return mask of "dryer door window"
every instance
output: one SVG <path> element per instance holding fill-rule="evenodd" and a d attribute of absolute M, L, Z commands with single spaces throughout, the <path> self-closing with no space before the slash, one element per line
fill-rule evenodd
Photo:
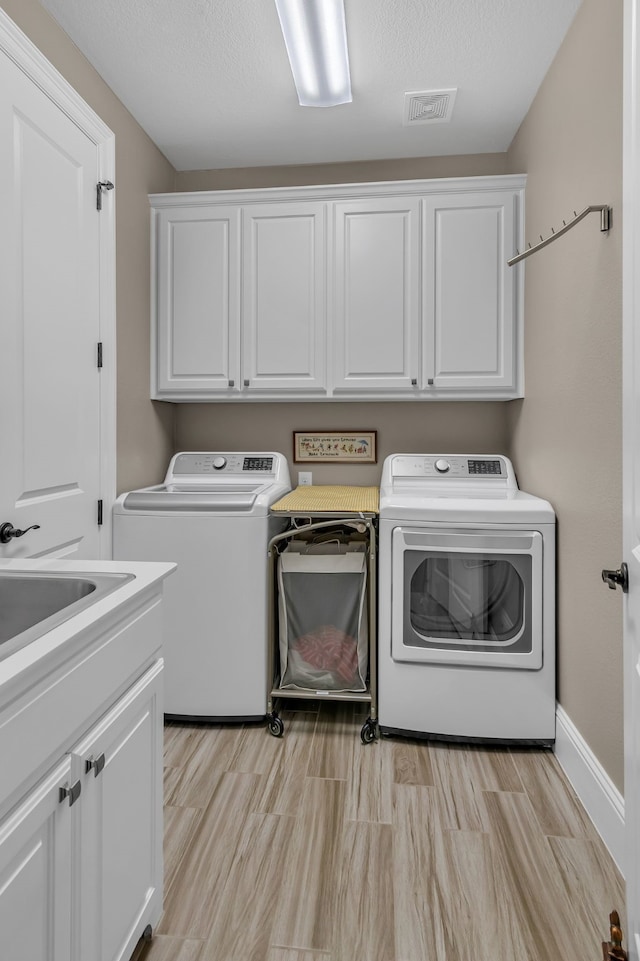
<path fill-rule="evenodd" d="M 542 666 L 542 536 L 539 532 L 449 532 L 396 528 L 393 533 L 392 655 L 395 660 L 423 661 L 536 669 Z"/>

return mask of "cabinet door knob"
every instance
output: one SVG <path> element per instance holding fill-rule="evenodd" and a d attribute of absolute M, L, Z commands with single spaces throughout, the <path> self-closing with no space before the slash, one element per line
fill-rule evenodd
<path fill-rule="evenodd" d="M 245 379 L 244 382 L 244 387 L 248 387 L 250 386 L 250 382 L 249 379 Z"/>
<path fill-rule="evenodd" d="M 228 384 L 229 387 L 234 387 L 235 383 L 234 379 L 229 379 Z"/>
<path fill-rule="evenodd" d="M 85 766 L 85 773 L 89 773 L 92 769 L 96 778 L 99 775 L 105 766 L 105 754 L 101 753 L 96 759 L 93 755 L 86 759 Z"/>
<path fill-rule="evenodd" d="M 69 798 L 69 806 L 72 806 L 78 799 L 81 793 L 81 783 L 79 779 L 71 786 L 67 783 L 59 789 L 59 803 L 63 802 L 67 798 Z"/>
<path fill-rule="evenodd" d="M 411 385 L 415 387 L 416 385 L 417 387 L 417 378 L 412 378 L 411 381 Z"/>

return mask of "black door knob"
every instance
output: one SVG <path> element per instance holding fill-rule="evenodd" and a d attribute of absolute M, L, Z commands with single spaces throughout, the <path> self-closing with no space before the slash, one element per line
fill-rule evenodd
<path fill-rule="evenodd" d="M 618 570 L 614 570 L 602 569 L 602 579 L 607 584 L 610 589 L 614 590 L 618 587 L 622 588 L 623 593 L 628 593 L 629 586 L 628 575 L 628 568 L 627 564 L 623 562 Z"/>

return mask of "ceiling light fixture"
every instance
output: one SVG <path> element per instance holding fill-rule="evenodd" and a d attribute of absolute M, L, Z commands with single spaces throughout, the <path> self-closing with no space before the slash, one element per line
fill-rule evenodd
<path fill-rule="evenodd" d="M 352 102 L 344 7 L 344 0 L 275 0 L 300 106 L 331 106 Z"/>

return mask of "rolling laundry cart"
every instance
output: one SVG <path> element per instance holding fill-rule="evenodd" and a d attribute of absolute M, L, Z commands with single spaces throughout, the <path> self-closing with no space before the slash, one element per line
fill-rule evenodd
<path fill-rule="evenodd" d="M 378 487 L 308 486 L 298 488 L 271 506 L 272 513 L 289 518 L 289 528 L 270 539 L 268 549 L 269 578 L 268 676 L 272 684 L 268 691 L 266 717 L 270 733 L 278 738 L 284 734 L 284 725 L 277 708 L 281 698 L 364 702 L 370 705 L 369 714 L 360 731 L 361 741 L 367 745 L 377 737 L 377 679 L 376 608 Z"/>

